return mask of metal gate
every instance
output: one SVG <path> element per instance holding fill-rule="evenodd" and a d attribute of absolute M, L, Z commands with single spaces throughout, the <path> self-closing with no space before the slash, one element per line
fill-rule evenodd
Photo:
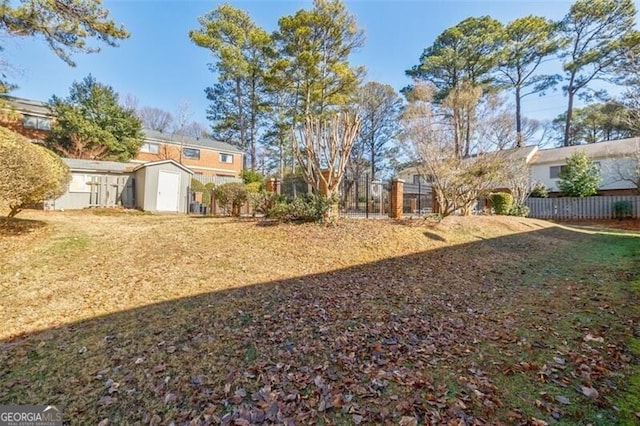
<path fill-rule="evenodd" d="M 371 179 L 368 173 L 358 176 L 353 176 L 345 175 L 342 180 L 339 193 L 340 197 L 339 204 L 341 217 L 360 218 L 370 219 L 379 218 L 388 218 L 389 212 L 389 206 L 390 182 L 377 179 Z"/>

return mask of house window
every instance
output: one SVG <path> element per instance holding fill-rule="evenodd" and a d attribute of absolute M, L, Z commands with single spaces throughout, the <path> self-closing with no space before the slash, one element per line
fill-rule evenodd
<path fill-rule="evenodd" d="M 559 178 L 561 173 L 566 169 L 566 165 L 561 165 L 563 166 L 551 166 L 550 169 L 550 178 L 553 179 L 557 179 Z"/>
<path fill-rule="evenodd" d="M 429 175 L 423 175 L 417 174 L 412 176 L 412 183 L 416 185 L 419 184 L 425 185 L 426 184 L 432 183 L 433 181 L 432 177 Z"/>
<path fill-rule="evenodd" d="M 183 148 L 183 156 L 186 158 L 196 159 L 200 159 L 200 151 L 199 149 L 189 148 Z"/>
<path fill-rule="evenodd" d="M 156 143 L 144 142 L 146 143 L 143 143 L 140 149 L 140 152 L 145 153 L 158 154 L 160 149 L 160 145 Z"/>
<path fill-rule="evenodd" d="M 47 118 L 28 115 L 24 115 L 23 120 L 23 124 L 24 128 L 43 130 L 51 130 L 51 119 Z"/>
<path fill-rule="evenodd" d="M 225 153 L 221 154 L 220 155 L 220 162 L 223 163 L 232 164 L 233 162 L 233 155 L 229 154 L 223 154 Z"/>

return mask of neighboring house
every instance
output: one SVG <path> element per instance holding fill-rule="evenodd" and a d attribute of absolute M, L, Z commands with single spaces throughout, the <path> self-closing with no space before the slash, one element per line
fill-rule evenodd
<path fill-rule="evenodd" d="M 243 152 L 229 144 L 205 138 L 201 139 L 144 129 L 145 138 L 138 155 L 131 161 L 139 164 L 151 161 L 173 160 L 193 170 L 194 174 L 223 179 L 230 178 L 238 178 L 243 170 L 244 156 Z M 1 96 L 0 101 L 0 124 L 25 136 L 35 142 L 42 142 L 51 128 L 54 118 L 47 104 L 43 102 L 18 98 L 9 96 Z"/>
<path fill-rule="evenodd" d="M 42 142 L 51 128 L 53 121 L 50 109 L 46 103 L 38 101 L 6 96 L 0 97 L 0 125 L 8 128 L 30 139 L 35 142 Z"/>
<path fill-rule="evenodd" d="M 432 191 L 431 184 L 429 179 L 417 164 L 412 164 L 398 173 L 398 179 L 404 180 L 403 193 L 403 212 L 411 214 L 424 214 L 431 213 L 435 204 L 435 200 Z"/>
<path fill-rule="evenodd" d="M 640 138 L 631 138 L 621 140 L 609 141 L 566 147 L 543 149 L 539 149 L 535 146 L 529 146 L 505 151 L 508 165 L 517 165 L 523 162 L 528 165 L 529 181 L 531 186 L 537 182 L 543 183 L 549 190 L 551 196 L 560 196 L 558 184 L 560 179 L 559 175 L 568 158 L 576 152 L 585 152 L 589 157 L 600 169 L 602 179 L 599 188 L 599 195 L 630 195 L 637 194 L 639 190 L 637 172 L 640 159 Z M 418 181 L 420 181 L 420 191 L 431 192 L 428 180 L 422 175 L 418 166 L 413 165 L 397 173 L 399 178 L 405 180 L 405 198 L 415 197 Z M 495 191 L 508 189 L 511 185 L 505 182 Z M 632 181 L 635 173 L 635 183 Z"/>
<path fill-rule="evenodd" d="M 133 161 L 141 162 L 171 159 L 180 163 L 192 169 L 196 175 L 203 175 L 238 178 L 243 170 L 244 155 L 241 151 L 229 144 L 205 138 L 196 138 L 166 133 L 145 129 L 145 140 L 138 154 Z"/>
<path fill-rule="evenodd" d="M 637 193 L 639 187 L 625 179 L 630 177 L 640 158 L 640 138 L 631 138 L 621 140 L 609 141 L 573 146 L 539 150 L 530 161 L 532 182 L 542 182 L 549 190 L 551 195 L 560 195 L 558 184 L 560 179 L 559 175 L 566 163 L 566 159 L 570 157 L 577 152 L 585 152 L 592 161 L 599 167 L 602 179 L 599 188 L 599 195 L 628 195 Z"/>
<path fill-rule="evenodd" d="M 72 179 L 65 193 L 56 199 L 45 201 L 45 209 L 58 210 L 94 207 L 117 207 L 134 208 L 153 212 L 186 213 L 190 202 L 190 194 L 189 189 L 193 172 L 186 167 L 172 160 L 165 160 L 141 164 L 64 158 L 63 160 L 71 169 Z"/>

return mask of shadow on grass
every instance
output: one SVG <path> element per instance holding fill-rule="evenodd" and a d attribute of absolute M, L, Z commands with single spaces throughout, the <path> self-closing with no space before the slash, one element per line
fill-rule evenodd
<path fill-rule="evenodd" d="M 432 240 L 446 242 L 447 240 L 441 236 L 433 232 L 431 232 L 425 231 L 424 234 L 426 237 Z"/>
<path fill-rule="evenodd" d="M 13 236 L 26 234 L 38 229 L 45 227 L 47 225 L 46 222 L 35 220 L 24 219 L 18 218 L 8 218 L 0 217 L 0 236 L 7 235 L 11 235 Z"/>
<path fill-rule="evenodd" d="M 61 404 L 66 418 L 73 424 L 96 424 L 106 418 L 113 424 L 133 423 L 168 424 L 226 424 L 397 423 L 405 416 L 413 417 L 420 423 L 446 423 L 451 419 L 511 422 L 514 414 L 523 418 L 549 416 L 546 405 L 533 405 L 543 391 L 549 394 L 549 385 L 539 381 L 538 368 L 521 370 L 522 360 L 564 356 L 567 378 L 574 367 L 568 357 L 560 354 L 571 335 L 553 334 L 541 324 L 552 323 L 574 307 L 576 294 L 590 304 L 591 284 L 581 274 L 578 260 L 572 277 L 555 277 L 559 285 L 539 271 L 558 259 L 550 259 L 549 247 L 571 250 L 602 244 L 628 244 L 627 237 L 587 235 L 554 228 L 439 249 L 328 272 L 219 291 L 137 308 L 38 332 L 0 343 L 0 402 L 4 404 Z M 510 400 L 511 388 L 498 389 L 494 377 L 527 383 L 530 394 L 519 393 Z M 594 401 L 571 394 L 574 403 L 609 413 L 605 398 Z M 526 345 L 518 336 L 525 329 L 528 341 L 545 341 L 544 347 Z M 632 311 L 621 307 L 614 320 L 623 324 Z M 611 377 L 604 375 L 589 382 L 596 388 Z M 563 405 L 544 402 L 568 417 Z M 544 288 L 526 285 L 534 280 L 544 280 Z M 586 410 L 568 419 L 580 421 L 588 414 Z M 622 344 L 609 337 L 608 342 Z"/>

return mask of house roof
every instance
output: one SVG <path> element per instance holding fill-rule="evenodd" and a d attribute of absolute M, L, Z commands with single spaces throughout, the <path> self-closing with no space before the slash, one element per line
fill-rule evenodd
<path fill-rule="evenodd" d="M 21 98 L 5 95 L 1 95 L 0 98 L 5 100 L 14 108 L 19 111 L 23 112 L 47 117 L 51 117 L 51 111 L 49 108 L 47 103 L 39 101 Z"/>
<path fill-rule="evenodd" d="M 536 152 L 538 152 L 538 145 L 530 145 L 527 146 L 505 150 L 503 151 L 506 155 L 508 159 L 513 160 L 523 160 L 528 163 L 531 161 Z"/>
<path fill-rule="evenodd" d="M 100 172 L 123 173 L 132 171 L 137 164 L 133 163 L 129 163 L 109 161 L 104 161 L 80 159 L 62 158 L 63 162 L 73 171 L 87 171 Z"/>
<path fill-rule="evenodd" d="M 563 162 L 574 153 L 584 151 L 591 158 L 619 157 L 629 155 L 640 151 L 640 138 L 623 139 L 611 141 L 607 141 L 589 144 L 539 150 L 534 157 L 533 163 L 544 163 Z"/>
<path fill-rule="evenodd" d="M 178 145 L 184 145 L 200 147 L 213 149 L 217 151 L 236 153 L 242 153 L 242 151 L 235 147 L 227 143 L 207 138 L 197 138 L 169 133 L 165 133 L 148 129 L 144 129 L 144 132 L 147 139 Z"/>
<path fill-rule="evenodd" d="M 165 160 L 161 160 L 152 162 L 149 162 L 137 165 L 133 170 L 134 171 L 147 167 L 160 165 L 165 164 L 172 164 L 177 167 L 182 169 L 187 172 L 191 174 L 195 174 L 192 170 L 185 166 L 173 160 L 169 159 Z"/>
<path fill-rule="evenodd" d="M 527 163 L 530 163 L 538 151 L 537 145 L 531 145 L 522 147 L 483 153 L 482 155 L 504 155 L 508 161 L 516 161 L 523 160 Z M 414 161 L 408 164 L 408 166 L 401 170 L 398 174 L 405 174 L 420 169 L 422 163 Z M 472 156 L 464 159 L 463 161 L 471 161 L 478 156 Z"/>

